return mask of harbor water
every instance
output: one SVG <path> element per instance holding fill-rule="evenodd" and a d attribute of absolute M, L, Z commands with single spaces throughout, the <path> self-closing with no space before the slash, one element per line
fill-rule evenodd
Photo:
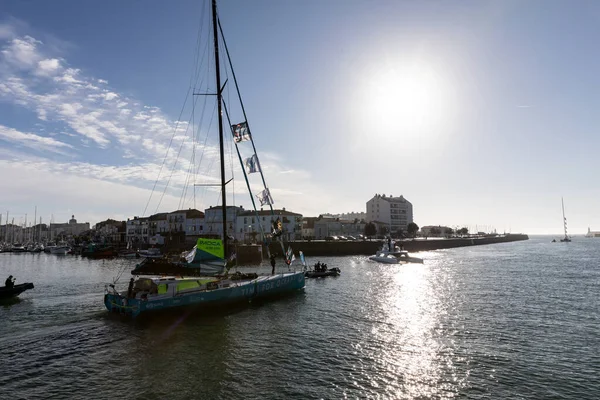
<path fill-rule="evenodd" d="M 0 304 L 0 399 L 335 399 L 350 398 L 409 399 L 472 398 L 523 399 L 600 399 L 600 240 L 577 237 L 570 243 L 551 243 L 551 237 L 533 237 L 528 241 L 418 253 L 425 264 L 383 265 L 369 261 L 367 257 L 306 257 L 309 263 L 320 261 L 342 270 L 340 277 L 308 280 L 304 292 L 276 300 L 242 305 L 234 309 L 197 312 L 187 309 L 132 321 L 109 313 L 103 306 L 104 287 L 123 271 L 118 287 L 125 288 L 136 260 L 91 260 L 77 256 L 0 253 L 0 274 L 2 281 L 12 274 L 18 283 L 34 282 L 35 288 L 20 295 L 18 300 Z M 271 268 L 265 264 L 261 271 L 267 273 Z"/>

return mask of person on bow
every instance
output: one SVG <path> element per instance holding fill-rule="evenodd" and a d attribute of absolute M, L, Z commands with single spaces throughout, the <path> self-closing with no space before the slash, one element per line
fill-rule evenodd
<path fill-rule="evenodd" d="M 275 273 L 275 269 L 276 261 L 275 254 L 271 254 L 270 258 L 270 262 L 272 267 L 272 273 L 270 274 L 274 275 Z"/>
<path fill-rule="evenodd" d="M 6 280 L 5 283 L 5 287 L 10 289 L 14 287 L 14 283 L 15 279 L 11 274 Z"/>

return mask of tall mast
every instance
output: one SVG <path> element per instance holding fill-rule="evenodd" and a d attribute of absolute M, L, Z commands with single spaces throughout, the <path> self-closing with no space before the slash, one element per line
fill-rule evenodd
<path fill-rule="evenodd" d="M 31 232 L 32 237 L 32 241 L 35 242 L 36 238 L 35 237 L 35 225 L 37 217 L 37 206 L 35 206 L 35 210 L 33 224 L 33 228 L 31 229 L 32 233 Z"/>
<path fill-rule="evenodd" d="M 564 209 L 564 200 L 561 196 L 562 210 L 563 216 L 564 230 L 565 238 L 567 238 L 567 224 Z"/>
<path fill-rule="evenodd" d="M 224 256 L 228 257 L 227 248 L 227 236 L 226 205 L 225 172 L 224 149 L 224 141 L 222 113 L 222 96 L 220 78 L 219 53 L 218 31 L 217 14 L 216 0 L 212 0 L 212 18 L 213 26 L 214 48 L 215 62 L 216 84 L 217 93 L 218 111 L 219 138 L 220 150 L 221 172 L 222 211 L 223 229 L 223 236 Z"/>

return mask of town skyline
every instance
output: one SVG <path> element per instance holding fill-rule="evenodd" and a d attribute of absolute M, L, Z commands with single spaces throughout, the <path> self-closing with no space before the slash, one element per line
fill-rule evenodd
<path fill-rule="evenodd" d="M 285 208 L 306 216 L 365 210 L 365 203 L 376 193 L 406 197 L 414 204 L 414 221 L 419 225 L 492 226 L 498 231 L 544 234 L 562 234 L 562 196 L 570 235 L 600 229 L 599 190 L 594 185 L 595 150 L 600 143 L 594 131 L 597 100 L 593 84 L 599 59 L 592 38 L 598 29 L 593 17 L 600 7 L 592 1 L 570 8 L 567 3 L 463 2 L 450 5 L 387 1 L 371 2 L 283 3 L 260 1 L 249 4 L 223 0 L 223 24 L 266 179 L 278 209 Z M 0 16 L 0 172 L 4 178 L 0 214 L 31 220 L 35 205 L 44 222 L 68 220 L 72 216 L 91 223 L 189 208 L 204 209 L 219 202 L 218 190 L 194 189 L 187 191 L 190 157 L 180 162 L 167 149 L 174 136 L 176 147 L 199 123 L 179 116 L 189 86 L 203 2 L 185 0 L 172 5 L 153 0 L 143 5 L 108 2 L 101 4 L 38 4 L 34 9 L 19 1 L 6 1 Z M 194 183 L 214 181 L 215 136 L 204 145 L 205 164 Z M 235 196 L 228 196 L 228 204 L 251 207 L 240 168 L 233 165 Z M 164 159 L 173 172 L 160 174 Z"/>

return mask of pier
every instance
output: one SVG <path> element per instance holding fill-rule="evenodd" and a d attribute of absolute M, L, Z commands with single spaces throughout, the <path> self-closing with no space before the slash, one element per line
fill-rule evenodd
<path fill-rule="evenodd" d="M 289 242 L 295 253 L 301 251 L 308 256 L 334 256 L 357 255 L 371 255 L 381 248 L 383 241 L 379 240 L 347 241 L 334 241 L 313 240 L 309 241 L 299 241 Z M 527 240 L 530 238 L 525 234 L 507 234 L 505 235 L 463 238 L 417 239 L 410 239 L 396 240 L 395 242 L 398 246 L 402 245 L 406 251 L 412 252 L 427 251 L 470 246 L 503 243 Z M 280 253 L 282 248 L 276 243 L 271 243 L 270 248 L 271 252 Z"/>

